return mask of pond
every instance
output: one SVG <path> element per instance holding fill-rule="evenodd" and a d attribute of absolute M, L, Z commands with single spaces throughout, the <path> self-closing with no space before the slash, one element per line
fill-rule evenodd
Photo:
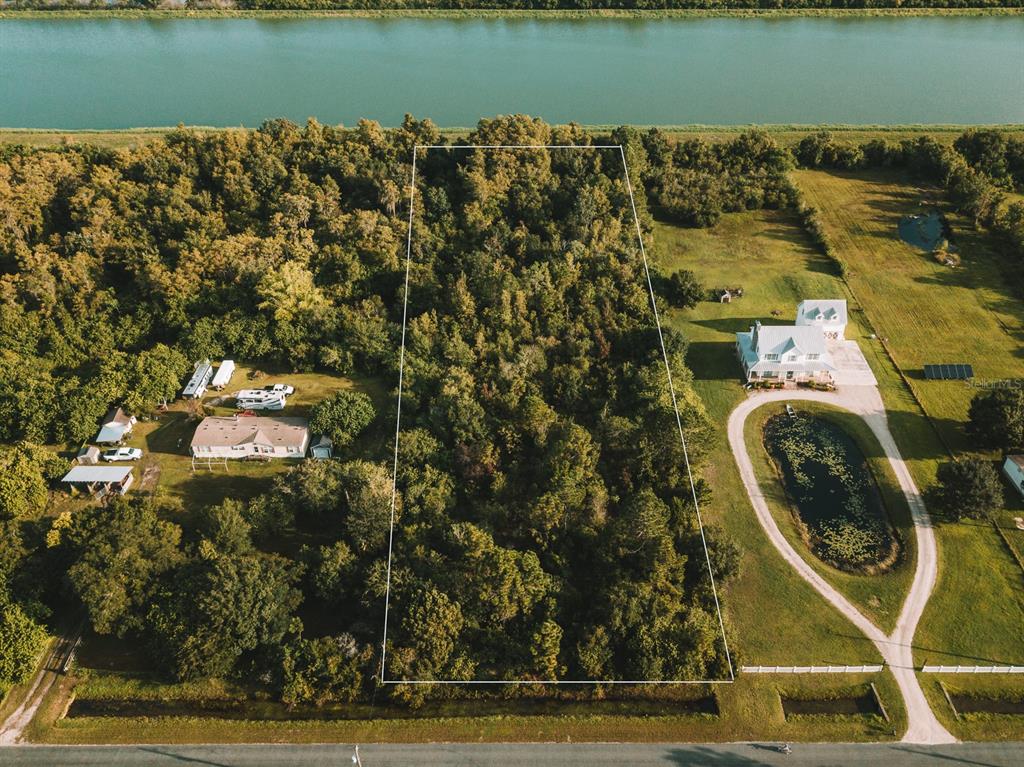
<path fill-rule="evenodd" d="M 802 536 L 814 554 L 823 561 L 844 571 L 864 573 L 880 571 L 892 565 L 898 556 L 898 543 L 892 531 L 882 499 L 864 454 L 849 434 L 829 420 L 798 413 L 792 416 L 782 414 L 770 417 L 763 427 L 764 446 L 775 464 L 787 493 L 794 506 Z"/>
<path fill-rule="evenodd" d="M 804 123 L 905 124 L 918 123 L 1016 123 L 1024 120 L 1024 17 L 940 16 L 855 18 L 495 19 L 454 18 L 132 19 L 0 19 L 0 126 L 69 129 L 105 129 L 172 125 L 254 126 L 272 117 L 350 124 L 363 117 L 397 126 L 407 112 L 445 126 L 473 126 L 481 116 L 522 112 L 553 122 L 575 121 L 593 125 Z"/>
<path fill-rule="evenodd" d="M 950 238 L 950 228 L 944 216 L 938 211 L 933 210 L 927 213 L 904 216 L 898 223 L 898 232 L 901 239 L 905 242 L 918 249 L 929 252 L 933 251 Z"/>

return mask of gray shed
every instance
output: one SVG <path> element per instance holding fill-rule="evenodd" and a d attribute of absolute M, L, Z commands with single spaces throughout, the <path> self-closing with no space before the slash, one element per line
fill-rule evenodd
<path fill-rule="evenodd" d="M 333 457 L 333 441 L 325 435 L 320 435 L 311 443 L 310 452 L 312 457 L 316 459 L 328 459 Z"/>

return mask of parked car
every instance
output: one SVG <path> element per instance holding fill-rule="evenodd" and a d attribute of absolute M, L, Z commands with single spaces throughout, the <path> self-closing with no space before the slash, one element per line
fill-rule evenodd
<path fill-rule="evenodd" d="M 264 391 L 272 392 L 287 395 L 291 395 L 295 392 L 294 387 L 286 384 L 273 384 L 262 387 Z"/>
<path fill-rule="evenodd" d="M 102 452 L 100 457 L 104 461 L 112 462 L 127 461 L 131 461 L 141 459 L 143 451 L 137 448 L 122 447 L 120 448 L 110 449 Z"/>

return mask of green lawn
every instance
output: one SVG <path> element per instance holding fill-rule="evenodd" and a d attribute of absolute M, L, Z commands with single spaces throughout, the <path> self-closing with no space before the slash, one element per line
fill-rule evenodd
<path fill-rule="evenodd" d="M 976 697 L 1017 700 L 1024 700 L 1024 680 L 1018 675 L 958 675 L 929 673 L 918 675 L 926 696 L 939 719 L 952 732 L 967 741 L 996 740 L 1016 740 L 1021 738 L 1021 715 L 965 713 L 957 717 L 951 708 L 942 689 L 943 684 L 950 695 L 964 694 Z"/>
<path fill-rule="evenodd" d="M 310 711 L 290 710 L 238 686 L 217 681 L 177 684 L 163 682 L 140 670 L 110 670 L 102 655 L 117 649 L 96 653 L 87 641 L 73 678 L 76 700 L 132 700 L 167 703 L 223 704 L 230 713 L 225 719 L 199 715 L 122 717 L 110 716 L 58 718 L 70 687 L 55 693 L 29 731 L 33 742 L 64 743 L 174 742 L 376 742 L 570 741 L 730 741 L 740 739 L 775 740 L 888 740 L 905 727 L 905 715 L 895 682 L 888 673 L 799 677 L 747 675 L 734 684 L 628 691 L 608 689 L 601 700 L 555 700 L 521 691 L 515 697 L 433 702 L 414 712 L 380 702 L 326 707 L 317 719 L 301 719 Z M 874 715 L 785 718 L 779 696 L 832 699 L 861 691 L 873 681 L 892 721 Z M 677 701 L 715 695 L 719 714 L 678 713 Z M 116 657 L 115 666 L 132 666 L 133 658 Z"/>
<path fill-rule="evenodd" d="M 157 417 L 137 424 L 127 444 L 144 450 L 144 456 L 136 468 L 136 490 L 154 491 L 158 497 L 180 500 L 188 508 L 219 503 L 227 498 L 249 499 L 269 489 L 274 477 L 297 464 L 298 460 L 282 459 L 267 462 L 233 461 L 211 467 L 193 466 L 188 451 L 198 421 L 186 403 L 178 402 Z M 391 422 L 394 407 L 387 387 L 378 380 L 349 378 L 323 373 L 272 373 L 239 364 L 229 386 L 221 393 L 210 391 L 203 397 L 203 404 L 212 415 L 229 415 L 235 412 L 234 403 L 227 395 L 243 388 L 257 388 L 270 383 L 287 383 L 295 386 L 295 394 L 289 398 L 287 407 L 276 415 L 308 417 L 312 405 L 341 389 L 352 389 L 364 392 L 371 398 L 377 411 L 375 422 L 351 449 L 351 453 L 379 460 L 384 457 L 392 436 Z"/>
<path fill-rule="evenodd" d="M 914 573 L 916 548 L 909 508 L 899 486 L 894 473 L 877 440 L 861 417 L 828 405 L 810 402 L 794 402 L 799 411 L 832 421 L 845 430 L 855 441 L 868 460 L 869 466 L 901 545 L 901 558 L 889 571 L 874 575 L 860 575 L 842 571 L 826 564 L 812 554 L 801 536 L 797 523 L 797 514 L 788 498 L 778 473 L 762 442 L 762 429 L 768 418 L 784 411 L 783 403 L 773 403 L 755 410 L 746 420 L 745 439 L 762 492 L 779 527 L 791 544 L 812 567 L 845 595 L 868 617 L 888 634 L 894 627 Z"/>
<path fill-rule="evenodd" d="M 971 446 L 963 428 L 970 400 L 976 390 L 962 382 L 924 381 L 920 366 L 930 362 L 970 362 L 979 380 L 1024 378 L 1024 304 L 1014 292 L 984 234 L 971 230 L 963 218 L 950 212 L 938 190 L 916 186 L 894 172 L 835 173 L 802 170 L 795 175 L 809 202 L 820 210 L 827 231 L 841 257 L 850 267 L 850 286 L 911 385 L 931 424 L 912 416 L 916 406 L 902 400 L 899 416 L 890 411 L 894 435 L 920 488 L 931 485 L 938 463 L 948 459 L 947 447 L 958 453 L 970 452 Z M 915 638 L 917 663 L 1024 663 L 1024 574 L 990 523 L 969 521 L 957 524 L 939 523 L 937 530 L 940 561 L 939 579 Z M 898 240 L 895 227 L 901 216 L 921 210 L 923 203 L 941 206 L 950 218 L 963 263 L 959 269 L 944 267 Z M 1021 538 L 1012 517 L 1022 515 L 1019 499 L 1008 497 L 1009 507 L 995 515 L 1012 544 L 1020 550 Z M 892 379 L 880 379 L 887 406 L 894 407 Z M 958 678 L 959 684 L 974 685 L 977 677 Z"/>
<path fill-rule="evenodd" d="M 688 229 L 660 224 L 655 229 L 653 259 L 663 275 L 683 267 L 693 270 L 708 287 L 742 284 L 745 296 L 729 304 L 705 301 L 692 310 L 668 312 L 663 321 L 682 332 L 691 341 L 688 362 L 694 373 L 695 385 L 718 429 L 703 476 L 712 489 L 712 499 L 704 511 L 706 522 L 723 526 L 745 551 L 740 576 L 725 589 L 726 615 L 742 665 L 880 663 L 880 656 L 871 643 L 789 567 L 768 540 L 753 514 L 724 433 L 728 415 L 745 396 L 739 377 L 740 371 L 734 352 L 734 331 L 748 329 L 755 319 L 792 323 L 798 301 L 808 297 L 846 297 L 845 289 L 831 263 L 812 248 L 792 215 L 782 212 L 762 211 L 727 215 L 712 229 Z M 848 335 L 857 335 L 855 316 Z"/>

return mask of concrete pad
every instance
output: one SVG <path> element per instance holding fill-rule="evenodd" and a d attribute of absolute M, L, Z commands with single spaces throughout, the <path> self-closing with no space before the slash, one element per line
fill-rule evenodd
<path fill-rule="evenodd" d="M 877 381 L 856 341 L 848 340 L 828 342 L 828 348 L 834 364 L 837 369 L 832 375 L 837 386 L 877 386 Z"/>

